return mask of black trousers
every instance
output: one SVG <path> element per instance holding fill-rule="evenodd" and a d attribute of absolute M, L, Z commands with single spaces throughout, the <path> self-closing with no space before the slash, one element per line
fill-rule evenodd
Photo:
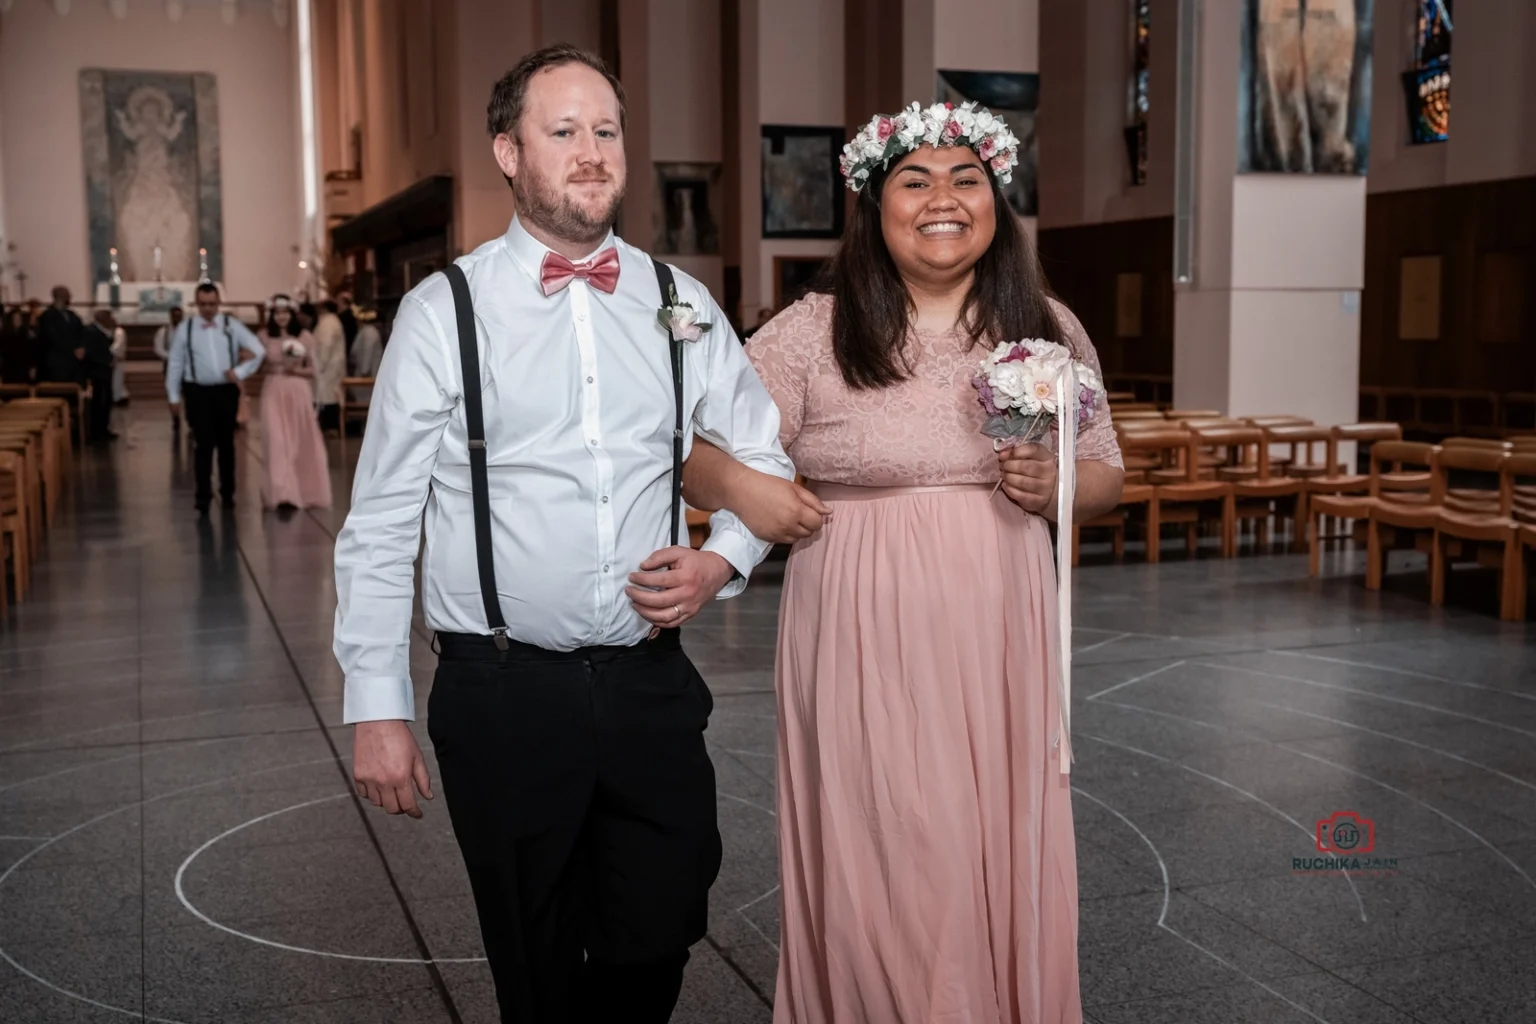
<path fill-rule="evenodd" d="M 713 698 L 679 644 L 678 631 L 668 631 L 634 648 L 589 648 L 563 654 L 515 643 L 498 653 L 489 637 L 438 636 L 442 655 L 429 701 L 429 726 L 451 818 L 471 882 L 504 1024 L 665 1024 L 678 998 L 688 947 L 703 937 L 707 926 L 708 894 L 721 862 L 714 771 L 702 740 Z"/>
<path fill-rule="evenodd" d="M 85 368 L 86 378 L 92 388 L 92 396 L 89 408 L 89 436 L 92 441 L 105 441 L 109 438 L 111 413 L 113 406 L 113 376 L 111 367 L 92 365 Z"/>
<path fill-rule="evenodd" d="M 221 494 L 225 503 L 232 503 L 235 495 L 235 431 L 240 391 L 236 384 L 208 385 L 183 384 L 183 394 L 187 423 L 193 435 L 197 506 L 205 510 L 212 500 L 212 473 L 214 457 L 217 451 Z"/>

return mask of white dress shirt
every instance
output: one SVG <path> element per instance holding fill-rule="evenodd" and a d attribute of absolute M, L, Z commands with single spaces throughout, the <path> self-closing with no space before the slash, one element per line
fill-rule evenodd
<path fill-rule="evenodd" d="M 640 643 L 651 629 L 625 596 L 628 574 L 670 541 L 672 446 L 675 410 L 668 338 L 656 319 L 662 300 L 650 256 L 610 235 L 595 251 L 615 245 L 621 262 L 617 289 L 606 295 L 579 279 L 547 298 L 538 284 L 546 249 L 514 219 L 507 233 L 457 261 L 468 279 L 475 311 L 488 461 L 493 556 L 500 605 L 512 639 L 554 650 Z M 423 603 L 427 625 L 434 631 L 489 635 L 477 571 L 468 451 L 454 305 L 447 279 L 439 273 L 404 298 L 377 376 L 348 516 L 334 549 L 338 597 L 333 649 L 345 673 L 344 722 L 414 718 L 409 656 L 415 563 L 425 511 Z M 714 326 L 699 341 L 685 344 L 685 454 L 695 430 L 748 466 L 788 479 L 794 472 L 778 441 L 779 415 L 723 314 L 702 284 L 677 271 L 677 292 Z M 735 596 L 771 546 L 748 533 L 735 514 L 715 512 L 706 549 L 723 556 L 740 574 L 719 596 Z"/>
<path fill-rule="evenodd" d="M 233 316 L 221 314 L 209 322 L 199 315 L 188 316 L 172 335 L 166 375 L 167 396 L 171 404 L 180 404 L 184 382 L 208 386 L 228 383 L 225 376 L 232 367 L 241 382 L 247 379 L 261 366 L 266 349 L 245 324 Z M 239 352 L 249 352 L 249 358 L 239 362 Z"/>

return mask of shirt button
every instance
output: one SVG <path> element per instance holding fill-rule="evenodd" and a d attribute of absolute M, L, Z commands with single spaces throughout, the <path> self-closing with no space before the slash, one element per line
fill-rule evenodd
<path fill-rule="evenodd" d="M 609 496 L 604 495 L 601 499 L 602 503 L 609 503 Z"/>
<path fill-rule="evenodd" d="M 589 445 L 594 446 L 594 447 L 598 445 L 598 440 L 594 439 L 589 440 Z"/>
<path fill-rule="evenodd" d="M 595 378 L 591 376 L 586 377 L 586 382 L 590 384 L 594 383 Z"/>
<path fill-rule="evenodd" d="M 584 312 L 579 312 L 575 315 L 578 321 L 585 321 L 587 318 L 587 314 Z"/>
<path fill-rule="evenodd" d="M 602 572 L 607 573 L 610 569 L 610 564 L 604 564 L 602 568 Z"/>

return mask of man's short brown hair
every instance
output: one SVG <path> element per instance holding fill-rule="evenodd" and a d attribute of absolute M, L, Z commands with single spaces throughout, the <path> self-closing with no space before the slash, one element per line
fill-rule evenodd
<path fill-rule="evenodd" d="M 621 129 L 626 127 L 627 116 L 625 91 L 622 84 L 600 57 L 571 44 L 562 43 L 548 46 L 527 55 L 510 71 L 499 80 L 494 88 L 487 112 L 487 131 L 493 138 L 505 134 L 522 143 L 518 132 L 525 109 L 529 83 L 540 72 L 573 63 L 583 65 L 603 75 L 615 92 L 619 104 Z"/>

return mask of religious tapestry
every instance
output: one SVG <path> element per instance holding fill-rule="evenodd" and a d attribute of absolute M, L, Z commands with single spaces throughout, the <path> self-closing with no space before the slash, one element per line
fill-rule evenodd
<path fill-rule="evenodd" d="M 204 259 L 210 280 L 222 279 L 222 223 L 219 124 L 216 80 L 213 75 L 84 69 L 80 79 L 84 162 L 93 282 L 109 280 L 111 248 L 116 247 L 120 278 L 125 282 L 192 282 L 201 279 Z"/>
<path fill-rule="evenodd" d="M 1246 0 L 1241 45 L 1238 150 L 1239 172 L 1366 174 L 1369 150 L 1373 0 Z"/>

